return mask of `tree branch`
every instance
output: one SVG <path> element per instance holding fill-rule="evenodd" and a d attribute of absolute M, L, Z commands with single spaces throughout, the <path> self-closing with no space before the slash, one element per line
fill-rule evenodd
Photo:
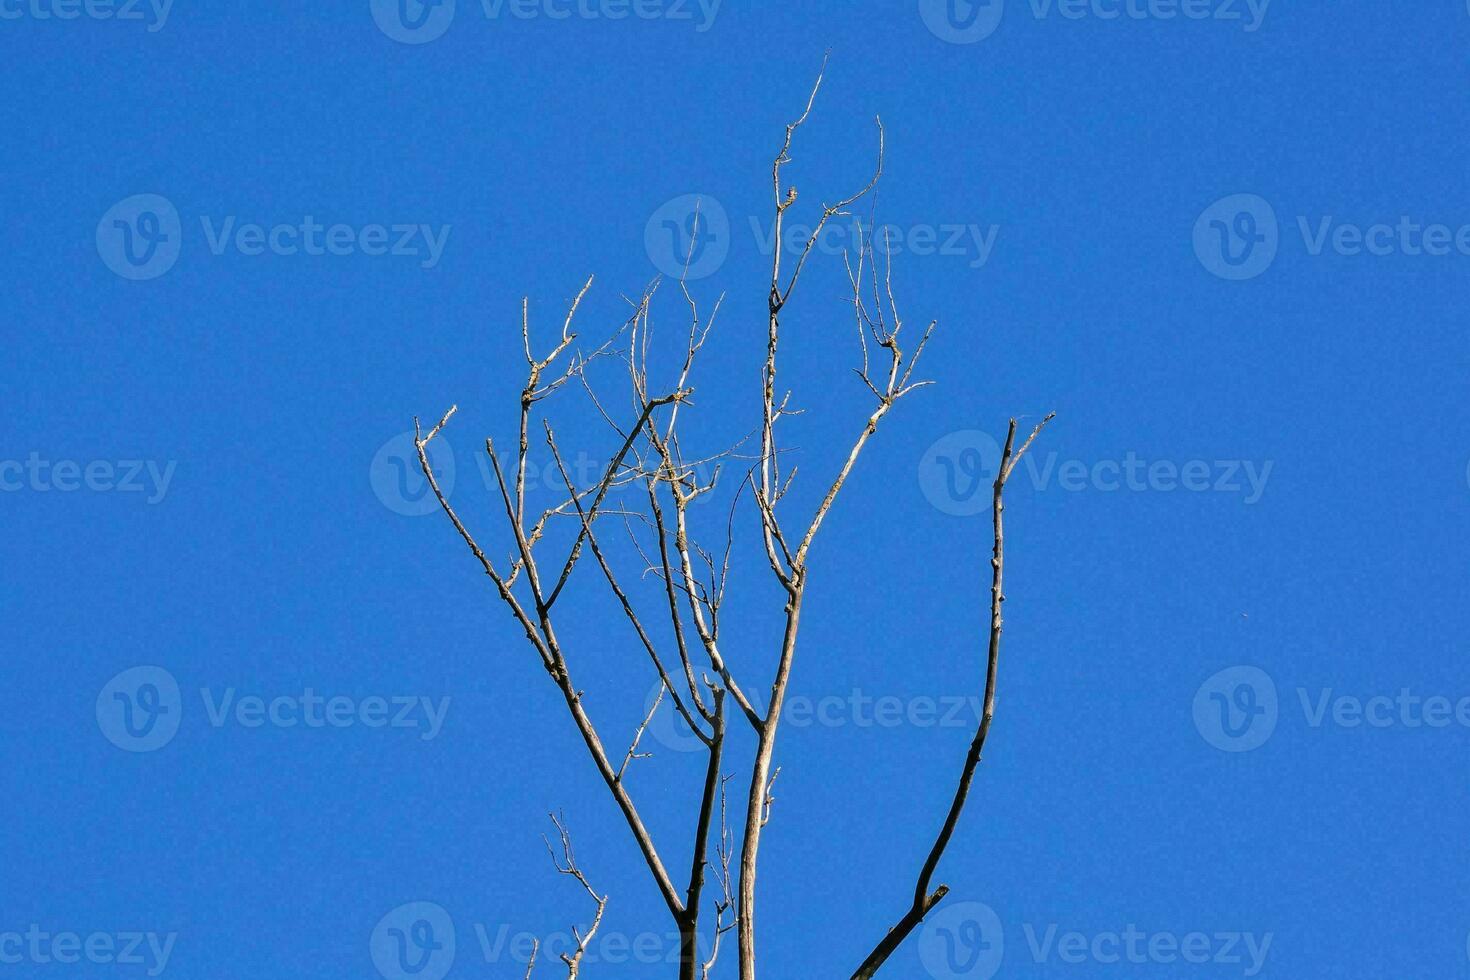
<path fill-rule="evenodd" d="M 939 863 L 952 838 L 966 803 L 990 728 L 993 715 L 1003 619 L 1002 615 L 1004 556 L 1003 489 L 1014 467 L 1053 416 L 1053 412 L 1038 424 L 1020 449 L 1013 454 L 1017 420 L 1011 419 L 996 479 L 993 484 L 993 544 L 990 622 L 983 713 L 963 765 L 955 794 L 943 824 L 919 874 L 911 906 L 878 944 L 852 976 L 852 980 L 870 980 L 893 953 L 950 890 L 943 883 L 931 893 L 931 881 Z"/>

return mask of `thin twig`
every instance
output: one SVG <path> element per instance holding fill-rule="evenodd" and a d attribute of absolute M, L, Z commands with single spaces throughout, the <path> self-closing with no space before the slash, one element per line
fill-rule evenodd
<path fill-rule="evenodd" d="M 1045 426 L 1054 416 L 1053 412 L 1037 425 L 1020 449 L 1013 453 L 1017 420 L 1011 419 L 993 490 L 993 545 L 990 620 L 985 687 L 982 717 L 964 762 L 954 797 L 943 824 L 919 874 L 911 906 L 878 944 L 852 976 L 852 980 L 869 980 L 927 915 L 948 894 L 949 886 L 942 884 L 930 892 L 933 875 L 953 836 L 964 808 L 990 729 L 993 717 L 1002 627 L 1004 553 L 1003 490 L 1011 472 Z"/>

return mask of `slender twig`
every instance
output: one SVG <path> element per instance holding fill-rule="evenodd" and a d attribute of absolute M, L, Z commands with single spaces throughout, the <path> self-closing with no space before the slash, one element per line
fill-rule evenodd
<path fill-rule="evenodd" d="M 852 980 L 869 980 L 926 916 L 949 892 L 948 886 L 942 884 L 930 892 L 933 875 L 953 836 L 962 813 L 989 733 L 993 716 L 1003 618 L 1002 614 L 1004 557 L 1003 490 L 1015 466 L 1047 423 L 1055 416 L 1053 412 L 1038 424 L 1018 451 L 1013 452 L 1016 433 L 1016 419 L 1011 420 L 993 488 L 992 504 L 993 524 L 993 546 L 989 636 L 982 717 L 965 759 L 952 803 L 918 877 L 911 906 L 878 944 L 852 976 Z"/>
<path fill-rule="evenodd" d="M 559 834 L 564 864 L 559 860 L 549 841 L 543 837 L 554 867 L 561 874 L 572 877 L 580 884 L 596 904 L 596 912 L 584 936 L 574 925 L 571 931 L 577 945 L 572 952 L 559 954 L 561 959 L 568 969 L 568 980 L 576 980 L 586 951 L 602 920 L 608 901 L 608 895 L 599 896 L 577 864 L 569 835 L 560 816 L 552 813 L 551 818 Z"/>
<path fill-rule="evenodd" d="M 637 750 L 644 733 L 662 702 L 663 696 L 669 689 L 666 683 L 661 683 L 656 696 L 648 712 L 636 730 L 624 760 L 617 773 L 617 779 L 621 781 L 630 763 L 636 759 L 642 759 L 653 758 L 652 753 L 638 753 Z"/>

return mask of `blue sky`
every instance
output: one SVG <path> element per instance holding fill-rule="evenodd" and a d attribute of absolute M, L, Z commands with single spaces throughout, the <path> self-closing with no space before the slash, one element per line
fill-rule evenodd
<path fill-rule="evenodd" d="M 969 812 L 939 874 L 952 896 L 889 966 L 892 977 L 1465 976 L 1470 906 L 1464 875 L 1470 682 L 1465 676 L 1470 238 L 1464 152 L 1470 19 L 1465 3 L 1017 0 L 792 5 L 601 0 L 394 6 L 0 0 L 0 47 L 12 86 L 0 106 L 0 211 L 7 220 L 0 561 L 8 653 L 0 660 L 0 977 L 394 977 L 390 932 L 428 922 L 439 946 L 421 977 L 520 977 L 519 951 L 591 917 L 586 895 L 554 872 L 539 837 L 563 810 L 585 872 L 611 899 L 587 977 L 670 976 L 667 916 L 545 673 L 443 517 L 419 513 L 422 487 L 399 472 L 412 419 L 460 406 L 443 439 L 456 505 L 497 557 L 510 548 L 476 446 L 514 436 L 521 297 L 544 345 L 589 274 L 597 277 L 577 317 L 585 343 L 601 342 L 671 256 L 695 200 L 712 225 L 691 289 L 706 307 L 726 294 L 686 424 L 713 448 L 739 439 L 755 421 L 770 244 L 770 162 L 828 50 L 828 79 L 794 151 L 795 223 L 868 180 L 881 115 L 888 139 L 884 181 L 854 215 L 890 228 L 899 301 L 910 324 L 939 323 L 921 372 L 938 383 L 902 401 L 880 430 L 817 543 L 761 876 L 760 956 L 769 977 L 846 977 L 904 908 L 972 732 L 983 642 L 988 523 L 975 495 L 1008 418 L 1060 413 L 1008 490 L 1008 619 L 996 721 Z M 801 409 L 787 440 L 802 452 L 792 515 L 810 507 L 867 415 L 841 269 L 854 218 L 823 241 L 788 315 L 783 379 Z M 653 678 L 591 566 L 580 569 L 560 631 L 592 713 L 619 755 L 640 718 Z M 629 781 L 672 865 L 685 863 L 700 758 L 662 715 Z M 725 645 L 748 690 L 769 683 L 780 605 L 758 554 L 738 551 Z M 578 391 L 549 404 L 565 452 L 589 472 L 615 448 Z M 676 343 L 682 306 L 666 288 L 656 309 L 664 340 Z M 696 516 L 714 536 L 722 507 Z"/>

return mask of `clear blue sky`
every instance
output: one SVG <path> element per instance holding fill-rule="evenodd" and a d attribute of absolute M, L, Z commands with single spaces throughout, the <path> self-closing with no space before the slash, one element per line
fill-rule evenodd
<path fill-rule="evenodd" d="M 1466 570 L 1470 200 L 1465 153 L 1470 16 L 1463 2 L 1113 2 L 758 4 L 573 4 L 439 7 L 415 34 L 388 5 L 180 3 L 126 8 L 52 0 L 0 0 L 0 52 L 11 94 L 0 102 L 0 210 L 6 221 L 0 564 L 6 651 L 0 662 L 0 977 L 265 977 L 376 978 L 388 931 L 447 915 L 457 940 L 450 977 L 520 977 L 497 933 L 549 936 L 589 917 L 585 895 L 553 872 L 540 839 L 547 810 L 564 809 L 584 871 L 612 898 L 601 932 L 665 952 L 666 914 L 549 681 L 442 516 L 413 516 L 393 458 L 414 414 L 435 418 L 453 402 L 454 501 L 499 558 L 508 550 L 474 447 L 513 435 L 522 295 L 544 343 L 588 274 L 598 277 L 577 321 L 588 340 L 607 334 L 660 264 L 692 194 L 725 217 L 695 294 L 726 303 L 694 384 L 708 446 L 743 434 L 756 414 L 773 154 L 829 48 L 828 82 L 795 148 L 796 221 L 867 180 L 879 113 L 889 144 L 876 212 L 903 240 L 894 280 L 913 330 L 940 321 L 924 373 L 939 383 L 899 404 L 818 539 L 793 691 L 828 720 L 785 728 L 775 812 L 763 850 L 761 954 L 770 979 L 845 977 L 905 906 L 971 732 L 923 710 L 978 693 L 989 528 L 967 494 L 1008 417 L 1060 413 L 1009 492 L 1009 603 L 998 715 L 970 809 L 940 874 L 957 910 L 899 952 L 891 976 L 1234 977 L 1252 970 L 1245 939 L 1270 940 L 1263 977 L 1457 977 L 1468 973 Z M 834 469 L 866 412 L 836 254 L 821 254 L 788 316 L 793 445 L 804 450 L 792 520 Z M 587 566 L 560 629 L 592 712 L 620 755 L 650 686 L 643 659 Z M 684 866 L 697 758 L 663 718 L 629 781 L 672 865 Z M 763 562 L 741 551 L 734 567 L 727 650 L 747 689 L 769 682 L 776 600 Z M 552 409 L 569 454 L 606 460 L 611 441 L 573 391 Z M 610 948 L 587 977 L 673 975 Z M 131 932 L 144 933 L 135 965 L 116 965 Z M 672 339 L 680 310 L 668 295 L 659 319 Z M 879 725 L 870 697 L 903 719 Z"/>

